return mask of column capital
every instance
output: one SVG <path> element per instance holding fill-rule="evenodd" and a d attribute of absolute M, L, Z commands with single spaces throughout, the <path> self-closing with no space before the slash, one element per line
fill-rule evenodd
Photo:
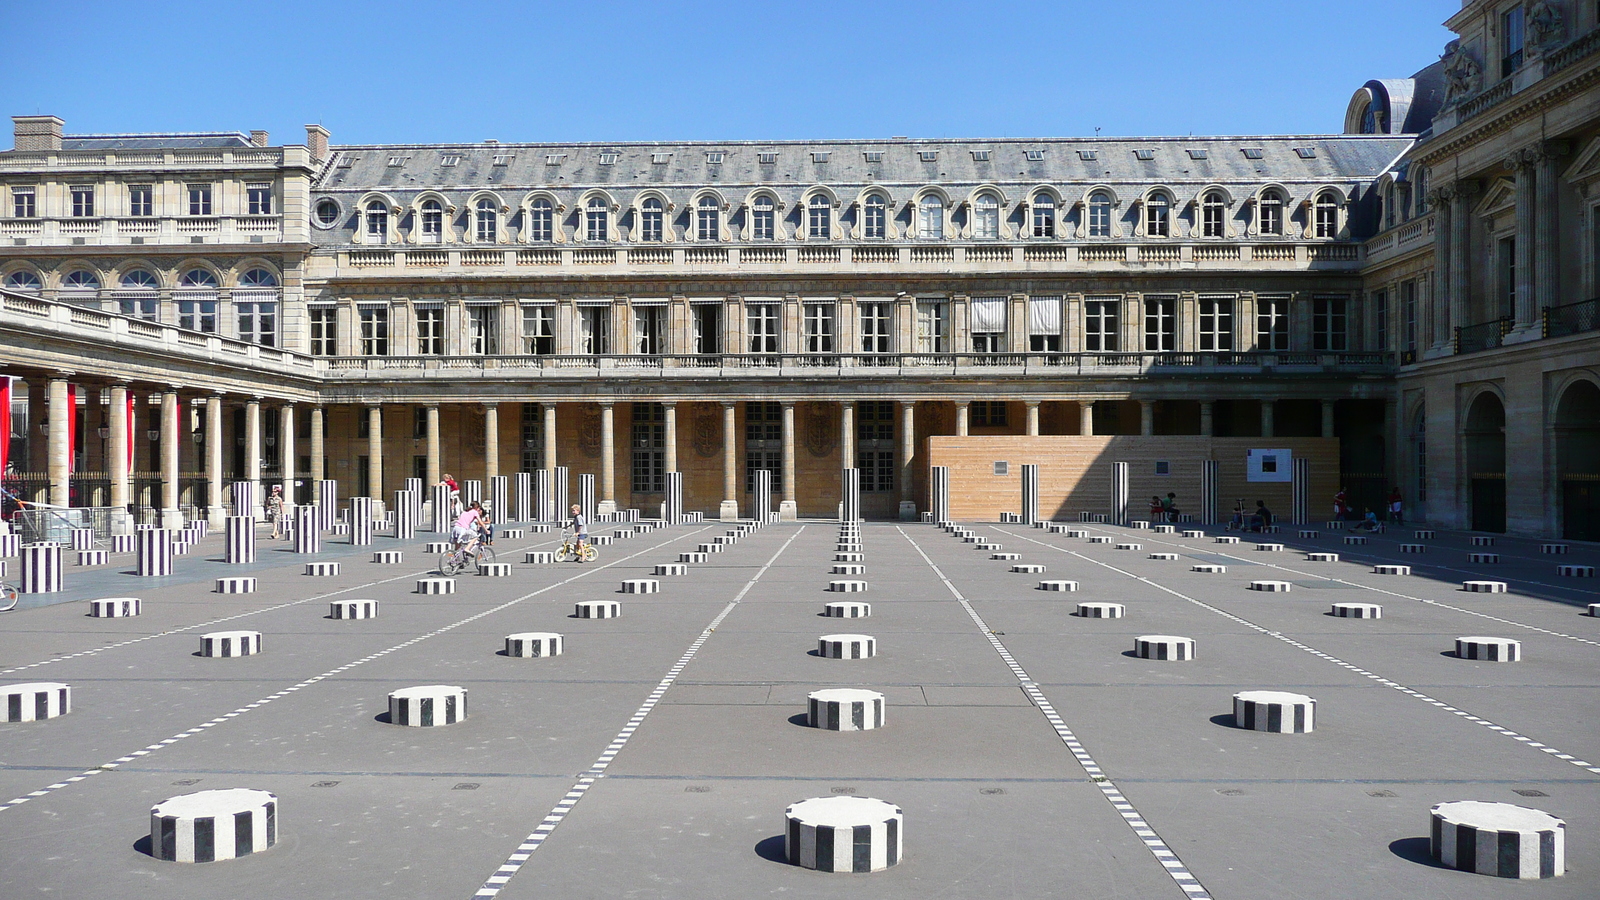
<path fill-rule="evenodd" d="M 730 410 L 735 408 L 738 401 L 724 400 L 721 402 L 721 406 L 726 410 Z"/>
<path fill-rule="evenodd" d="M 780 405 L 783 410 L 793 410 L 799 401 L 790 399 L 788 400 L 780 400 Z"/>
<path fill-rule="evenodd" d="M 499 405 L 497 401 L 486 401 L 481 403 L 481 406 L 485 409 L 497 409 Z"/>

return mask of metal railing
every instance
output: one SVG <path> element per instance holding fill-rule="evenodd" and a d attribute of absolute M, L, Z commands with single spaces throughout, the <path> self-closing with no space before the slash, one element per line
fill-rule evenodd
<path fill-rule="evenodd" d="M 1503 339 L 1513 328 L 1514 318 L 1508 316 L 1486 322 L 1465 326 L 1459 326 L 1455 328 L 1454 354 L 1471 353 L 1503 346 Z"/>
<path fill-rule="evenodd" d="M 1546 338 L 1560 337 L 1600 329 L 1600 298 L 1559 306 L 1545 307 L 1542 311 L 1542 336 Z"/>

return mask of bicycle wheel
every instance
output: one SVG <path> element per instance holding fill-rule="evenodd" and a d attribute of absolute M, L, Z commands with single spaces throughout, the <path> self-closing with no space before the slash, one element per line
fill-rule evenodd
<path fill-rule="evenodd" d="M 598 556 L 598 549 L 592 545 L 586 545 L 583 549 L 583 561 L 588 562 L 592 562 L 596 560 Z"/>
<path fill-rule="evenodd" d="M 492 546 L 480 545 L 477 552 L 472 558 L 475 573 L 481 573 L 485 565 L 494 563 L 496 560 L 496 554 Z"/>
<path fill-rule="evenodd" d="M 450 576 L 456 575 L 462 567 L 462 564 L 457 561 L 455 552 L 445 552 L 440 558 L 438 565 L 438 570 L 441 575 Z"/>
<path fill-rule="evenodd" d="M 8 611 L 14 608 L 17 604 L 19 597 L 19 592 L 15 587 L 8 583 L 0 582 L 0 611 Z"/>
<path fill-rule="evenodd" d="M 555 553 L 555 561 L 562 563 L 572 561 L 574 556 L 572 545 L 564 542 Z"/>

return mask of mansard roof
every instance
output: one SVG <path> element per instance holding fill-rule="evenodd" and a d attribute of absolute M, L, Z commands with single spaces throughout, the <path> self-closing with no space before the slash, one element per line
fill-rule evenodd
<path fill-rule="evenodd" d="M 61 150 L 134 150 L 157 149 L 206 149 L 254 147 L 247 135 L 236 133 L 175 133 L 171 134 L 137 134 L 63 135 Z"/>

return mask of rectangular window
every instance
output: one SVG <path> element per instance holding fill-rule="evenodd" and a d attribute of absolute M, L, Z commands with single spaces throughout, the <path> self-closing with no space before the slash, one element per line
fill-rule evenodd
<path fill-rule="evenodd" d="M 895 484 L 895 403 L 883 401 L 868 401 L 857 404 L 856 462 L 860 475 L 860 488 L 863 493 L 880 493 L 893 492 Z"/>
<path fill-rule="evenodd" d="M 276 330 L 278 307 L 277 302 L 241 302 L 235 301 L 234 306 L 236 311 L 239 340 L 269 347 L 276 346 Z"/>
<path fill-rule="evenodd" d="M 531 473 L 545 468 L 544 451 L 544 421 L 542 404 L 523 402 L 521 406 L 521 444 L 520 449 L 521 471 Z"/>
<path fill-rule="evenodd" d="M 153 208 L 153 185 L 130 185 L 128 189 L 129 193 L 129 216 L 134 217 L 150 217 L 154 215 Z"/>
<path fill-rule="evenodd" d="M 474 304 L 467 306 L 469 334 L 469 352 L 476 355 L 496 355 L 500 354 L 499 339 L 499 304 Z"/>
<path fill-rule="evenodd" d="M 82 218 L 95 216 L 95 190 L 93 186 L 74 186 L 70 188 L 72 207 L 72 216 Z"/>
<path fill-rule="evenodd" d="M 1388 349 L 1389 341 L 1389 307 L 1387 290 L 1378 290 L 1372 296 L 1374 324 L 1374 349 L 1380 351 Z"/>
<path fill-rule="evenodd" d="M 868 197 L 863 207 L 862 218 L 862 236 L 866 239 L 882 239 L 886 237 L 887 206 L 881 195 L 874 194 Z"/>
<path fill-rule="evenodd" d="M 631 459 L 632 489 L 634 493 L 663 493 L 665 489 L 666 433 L 664 407 L 658 403 L 635 402 L 631 405 L 632 423 Z"/>
<path fill-rule="evenodd" d="M 659 355 L 666 352 L 668 327 L 668 307 L 659 305 L 634 307 L 634 333 L 635 345 L 634 352 L 644 355 Z"/>
<path fill-rule="evenodd" d="M 1059 352 L 1062 348 L 1061 297 L 1057 296 L 1029 297 L 1029 348 L 1031 352 Z"/>
<path fill-rule="evenodd" d="M 1519 3 L 1501 15 L 1502 35 L 1502 56 L 1500 78 L 1507 78 L 1522 67 L 1524 53 L 1524 6 Z"/>
<path fill-rule="evenodd" d="M 1230 298 L 1208 298 L 1202 297 L 1199 301 L 1199 349 L 1203 351 L 1230 351 L 1234 349 L 1233 341 L 1234 325 L 1234 300 Z"/>
<path fill-rule="evenodd" d="M 358 307 L 361 355 L 366 356 L 389 356 L 389 309 L 387 305 L 363 305 Z"/>
<path fill-rule="evenodd" d="M 412 409 L 413 429 L 412 438 L 415 440 L 424 440 L 427 436 L 427 408 L 424 406 L 414 406 Z"/>
<path fill-rule="evenodd" d="M 1150 297 L 1144 301 L 1145 317 L 1144 326 L 1145 350 L 1159 352 L 1176 350 L 1176 298 L 1168 297 Z"/>
<path fill-rule="evenodd" d="M 177 303 L 180 328 L 208 333 L 217 333 L 217 301 L 213 299 L 179 299 Z"/>
<path fill-rule="evenodd" d="M 870 354 L 892 352 L 892 323 L 893 305 L 888 302 L 863 302 L 858 304 L 861 341 L 861 352 Z"/>
<path fill-rule="evenodd" d="M 332 356 L 337 354 L 337 308 L 332 305 L 308 305 L 308 312 L 310 335 L 310 351 L 313 356 Z"/>
<path fill-rule="evenodd" d="M 1288 351 L 1290 334 L 1289 323 L 1289 298 L 1285 296 L 1259 296 L 1257 300 L 1257 332 L 1256 349 L 1262 351 L 1275 352 Z"/>
<path fill-rule="evenodd" d="M 771 472 L 771 485 L 775 496 L 780 495 L 782 488 L 782 415 L 781 404 L 774 402 L 747 402 L 745 407 L 746 459 L 746 492 L 753 491 L 755 487 L 756 472 L 764 469 Z"/>
<path fill-rule="evenodd" d="M 811 303 L 804 305 L 804 349 L 807 354 L 834 353 L 834 303 Z"/>
<path fill-rule="evenodd" d="M 213 214 L 212 195 L 212 186 L 208 184 L 191 184 L 187 186 L 188 200 L 188 215 L 193 216 L 209 216 Z"/>
<path fill-rule="evenodd" d="M 1007 427 L 1008 423 L 1007 403 L 1003 401 L 972 401 L 970 408 L 971 423 L 973 427 Z"/>
<path fill-rule="evenodd" d="M 780 327 L 779 305 L 774 303 L 748 304 L 746 310 L 748 345 L 748 352 L 753 354 L 776 353 L 780 350 Z"/>
<path fill-rule="evenodd" d="M 143 292 L 120 292 L 117 301 L 120 314 L 153 322 L 158 320 L 157 305 L 157 299 L 153 291 L 147 294 Z"/>
<path fill-rule="evenodd" d="M 1514 316 L 1516 294 L 1516 237 L 1508 237 L 1497 241 L 1498 283 L 1499 301 L 1498 305 L 1499 317 Z"/>
<path fill-rule="evenodd" d="M 1400 283 L 1400 303 L 1402 308 L 1403 328 L 1402 340 L 1404 349 L 1412 353 L 1416 353 L 1418 341 L 1418 323 L 1417 284 L 1414 280 Z"/>
<path fill-rule="evenodd" d="M 1008 299 L 1001 297 L 974 298 L 969 301 L 969 330 L 972 341 L 972 351 L 976 353 L 989 353 L 1000 352 L 1005 349 Z"/>
<path fill-rule="evenodd" d="M 552 305 L 527 305 L 522 308 L 522 333 L 525 353 L 533 355 L 551 355 L 555 353 L 556 321 L 556 308 Z"/>
<path fill-rule="evenodd" d="M 1120 299 L 1088 299 L 1084 301 L 1085 319 L 1084 350 L 1094 352 L 1114 352 L 1120 350 L 1119 313 Z"/>
<path fill-rule="evenodd" d="M 271 184 L 248 184 L 247 189 L 247 207 L 249 215 L 269 215 L 273 214 L 272 188 Z"/>
<path fill-rule="evenodd" d="M 1052 197 L 1041 195 L 1035 197 L 1031 209 L 1032 236 L 1036 238 L 1054 238 L 1056 233 L 1055 222 L 1055 214 L 1056 208 Z"/>
<path fill-rule="evenodd" d="M 949 351 L 949 303 L 941 300 L 917 302 L 917 353 L 945 353 Z"/>
<path fill-rule="evenodd" d="M 13 208 L 13 218 L 28 219 L 37 218 L 36 188 L 29 186 L 24 187 L 14 186 L 12 190 Z"/>
<path fill-rule="evenodd" d="M 694 334 L 694 354 L 720 354 L 722 350 L 722 303 L 699 303 L 691 306 L 693 316 Z"/>
<path fill-rule="evenodd" d="M 770 197 L 763 196 L 756 199 L 753 205 L 751 215 L 751 234 L 752 240 L 773 240 L 775 228 L 775 207 Z"/>
<path fill-rule="evenodd" d="M 1347 314 L 1348 301 L 1341 297 L 1319 297 L 1313 299 L 1313 349 L 1320 351 L 1343 351 L 1348 349 Z"/>
<path fill-rule="evenodd" d="M 417 354 L 422 355 L 444 355 L 445 313 L 443 304 L 419 304 L 415 307 L 417 342 Z"/>
<path fill-rule="evenodd" d="M 578 352 L 588 355 L 610 355 L 611 309 L 609 305 L 580 306 Z"/>

